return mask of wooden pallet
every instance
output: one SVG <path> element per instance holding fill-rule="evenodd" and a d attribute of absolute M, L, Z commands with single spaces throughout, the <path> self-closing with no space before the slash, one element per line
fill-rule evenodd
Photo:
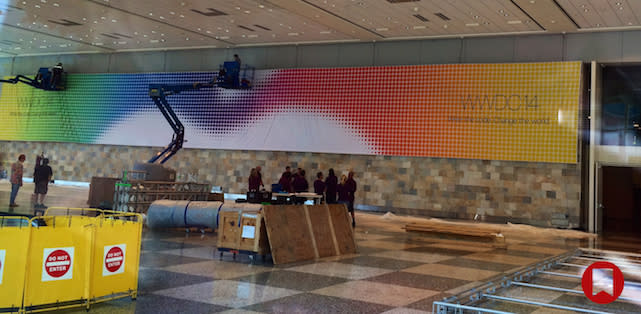
<path fill-rule="evenodd" d="M 505 236 L 503 236 L 498 228 L 494 228 L 482 226 L 471 226 L 459 225 L 444 223 L 423 222 L 419 223 L 410 223 L 405 226 L 405 230 L 408 232 L 420 232 L 431 233 L 446 234 L 460 236 L 489 239 L 493 242 L 493 246 L 501 248 L 506 248 Z"/>

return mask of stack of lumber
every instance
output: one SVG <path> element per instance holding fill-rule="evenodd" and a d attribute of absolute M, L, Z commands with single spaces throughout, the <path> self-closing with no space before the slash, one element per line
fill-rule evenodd
<path fill-rule="evenodd" d="M 486 238 L 493 241 L 494 246 L 504 248 L 506 247 L 505 238 L 501 233 L 499 228 L 487 226 L 466 225 L 443 222 L 427 222 L 414 222 L 406 224 L 405 228 L 407 232 L 418 232 L 433 233 L 453 235 L 481 238 Z"/>

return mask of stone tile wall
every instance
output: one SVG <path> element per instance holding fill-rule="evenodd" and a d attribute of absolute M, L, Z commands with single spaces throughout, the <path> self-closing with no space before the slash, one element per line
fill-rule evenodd
<path fill-rule="evenodd" d="M 177 170 L 178 180 L 206 182 L 223 188 L 226 193 L 244 193 L 247 189 L 247 179 L 250 169 L 258 165 L 262 166 L 265 185 L 277 182 L 286 165 L 305 168 L 311 186 L 317 171 L 326 172 L 331 167 L 338 173 L 354 169 L 358 186 L 356 197 L 357 208 L 426 216 L 471 219 L 478 213 L 487 217 L 497 217 L 514 222 L 521 222 L 537 225 L 548 225 L 553 213 L 567 214 L 571 223 L 577 226 L 580 212 L 581 176 L 579 164 L 559 164 L 431 158 L 331 154 L 286 152 L 206 150 L 200 149 L 183 149 L 166 164 Z M 118 176 L 126 169 L 131 169 L 135 161 L 146 161 L 161 148 L 144 147 L 32 142 L 14 142 L 0 141 L 0 160 L 6 169 L 21 152 L 27 154 L 26 169 L 31 169 L 37 153 L 43 151 L 50 158 L 56 179 L 89 182 L 92 176 Z M 30 177 L 31 171 L 27 170 L 26 175 Z"/>

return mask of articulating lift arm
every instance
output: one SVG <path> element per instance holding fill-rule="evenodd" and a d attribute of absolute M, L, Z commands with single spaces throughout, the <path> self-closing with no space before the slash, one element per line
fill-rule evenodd
<path fill-rule="evenodd" d="M 0 83 L 5 83 L 16 84 L 20 82 L 32 86 L 36 88 L 40 88 L 41 84 L 37 81 L 35 80 L 22 75 L 19 75 L 14 78 L 9 79 L 5 80 L 6 79 L 0 79 Z"/>
<path fill-rule="evenodd" d="M 163 151 L 158 153 L 147 162 L 150 163 L 156 163 L 158 160 L 160 164 L 163 164 L 179 151 L 182 147 L 184 142 L 184 127 L 175 113 L 167 101 L 166 97 L 172 95 L 178 94 L 181 92 L 199 90 L 205 88 L 213 88 L 217 85 L 210 83 L 195 83 L 191 84 L 149 84 L 149 95 L 163 115 L 174 131 L 174 134 L 170 143 Z"/>

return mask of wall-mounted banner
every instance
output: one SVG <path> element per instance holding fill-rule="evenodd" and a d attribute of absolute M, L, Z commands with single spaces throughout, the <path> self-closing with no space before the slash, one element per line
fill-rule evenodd
<path fill-rule="evenodd" d="M 186 127 L 186 147 L 197 148 L 343 153 L 571 163 L 576 163 L 581 72 L 581 62 L 555 62 L 549 63 L 499 64 L 470 64 L 267 70 L 256 72 L 252 89 L 236 90 L 219 88 L 181 93 L 167 98 Z M 0 140 L 55 141 L 123 145 L 164 146 L 170 142 L 172 131 L 148 95 L 148 84 L 179 84 L 210 81 L 216 73 L 190 72 L 184 73 L 109 74 L 69 74 L 66 91 L 55 92 L 38 90 L 26 85 L 0 84 Z"/>

